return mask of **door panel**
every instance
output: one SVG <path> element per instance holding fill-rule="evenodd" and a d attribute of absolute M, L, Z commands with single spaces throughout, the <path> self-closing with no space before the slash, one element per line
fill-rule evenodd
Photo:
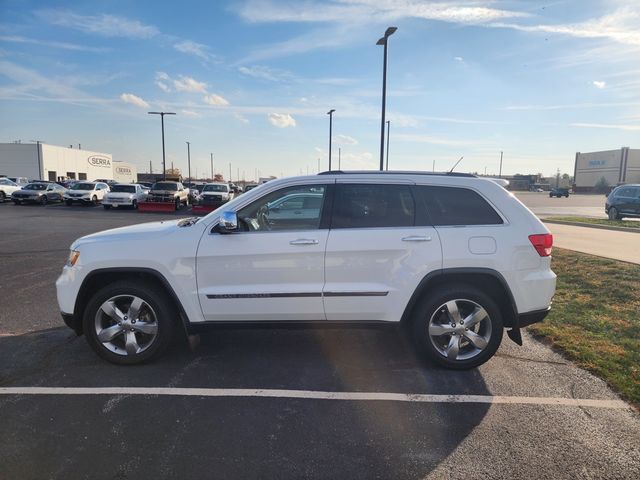
<path fill-rule="evenodd" d="M 327 320 L 399 321 L 406 305 L 421 279 L 430 272 L 441 268 L 442 262 L 440 243 L 436 230 L 431 227 L 403 227 L 405 228 L 331 229 L 327 246 L 325 265 L 326 282 L 324 288 L 324 303 Z"/>
<path fill-rule="evenodd" d="M 199 297 L 205 321 L 302 320 L 325 320 L 321 294 L 324 281 L 324 253 L 328 234 L 328 230 L 308 230 L 310 231 L 254 232 L 231 234 L 205 234 L 200 243 L 197 260 L 197 273 Z"/>

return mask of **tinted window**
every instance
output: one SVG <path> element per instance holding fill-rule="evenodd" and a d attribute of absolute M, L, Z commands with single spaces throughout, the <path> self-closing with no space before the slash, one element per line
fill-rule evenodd
<path fill-rule="evenodd" d="M 178 184 L 174 183 L 166 182 L 168 183 L 166 183 L 160 182 L 156 183 L 152 186 L 152 190 L 176 191 L 177 191 L 178 187 Z"/>
<path fill-rule="evenodd" d="M 634 195 L 634 189 L 631 187 L 623 187 L 616 191 L 616 192 L 615 196 L 620 197 L 633 197 Z"/>
<path fill-rule="evenodd" d="M 135 193 L 136 191 L 136 186 L 134 185 L 115 185 L 111 188 L 111 192 L 118 193 Z"/>
<path fill-rule="evenodd" d="M 303 186 L 288 187 L 266 195 L 255 201 L 238 212 L 238 217 L 241 229 L 247 231 L 294 230 L 304 230 L 319 229 L 326 191 L 326 185 L 309 185 Z M 295 205 L 292 204 L 295 198 Z"/>
<path fill-rule="evenodd" d="M 401 185 L 337 184 L 331 226 L 333 228 L 361 228 L 414 226 L 415 206 L 409 186 Z"/>
<path fill-rule="evenodd" d="M 92 183 L 76 183 L 70 188 L 73 190 L 81 190 L 90 191 L 94 190 L 96 184 Z"/>
<path fill-rule="evenodd" d="M 420 209 L 425 209 L 432 224 L 438 226 L 461 225 L 480 225 L 503 224 L 502 219 L 488 202 L 474 191 L 466 188 L 431 186 L 417 186 L 416 190 Z"/>

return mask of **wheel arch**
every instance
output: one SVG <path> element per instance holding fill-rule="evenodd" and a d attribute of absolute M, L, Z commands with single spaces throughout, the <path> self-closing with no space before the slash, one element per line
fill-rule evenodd
<path fill-rule="evenodd" d="M 407 324 L 415 307 L 420 299 L 436 288 L 446 285 L 471 285 L 487 293 L 499 306 L 504 326 L 511 329 L 507 333 L 515 343 L 522 344 L 519 328 L 517 310 L 514 297 L 505 279 L 498 271 L 487 268 L 449 268 L 432 272 L 424 277 L 418 285 L 404 310 L 401 320 L 401 324 Z"/>
<path fill-rule="evenodd" d="M 73 329 L 79 335 L 83 334 L 82 319 L 82 315 L 91 297 L 97 290 L 110 283 L 120 280 L 135 280 L 151 284 L 168 294 L 178 311 L 182 325 L 187 332 L 189 322 L 188 317 L 180 300 L 168 281 L 161 273 L 153 269 L 141 267 L 117 267 L 115 268 L 107 268 L 94 270 L 87 275 L 83 281 L 77 295 L 74 310 Z"/>

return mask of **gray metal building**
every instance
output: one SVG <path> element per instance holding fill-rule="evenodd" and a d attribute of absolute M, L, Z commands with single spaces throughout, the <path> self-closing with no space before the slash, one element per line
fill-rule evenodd
<path fill-rule="evenodd" d="M 574 190 L 579 191 L 591 191 L 603 178 L 608 186 L 614 186 L 619 184 L 632 183 L 640 183 L 640 149 L 632 149 L 628 147 L 623 147 L 617 150 L 602 151 L 585 153 L 577 152 L 575 157 L 574 178 Z"/>

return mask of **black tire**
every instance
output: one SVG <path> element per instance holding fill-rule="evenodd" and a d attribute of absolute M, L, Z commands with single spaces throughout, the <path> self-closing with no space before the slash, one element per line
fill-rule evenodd
<path fill-rule="evenodd" d="M 181 202 L 179 198 L 176 198 L 175 203 L 175 209 L 176 211 L 180 209 L 181 207 Z"/>
<path fill-rule="evenodd" d="M 134 210 L 138 208 L 138 204 L 136 200 L 134 200 L 136 199 L 132 200 L 132 205 L 131 205 Z"/>
<path fill-rule="evenodd" d="M 6 199 L 6 196 L 4 192 L 2 191 L 0 191 L 0 203 L 4 203 Z"/>
<path fill-rule="evenodd" d="M 130 365 L 147 362 L 163 353 L 171 343 L 175 324 L 178 318 L 178 314 L 175 306 L 164 292 L 142 282 L 134 282 L 127 280 L 115 282 L 106 286 L 93 295 L 86 307 L 83 314 L 83 323 L 84 333 L 90 346 L 101 358 L 115 364 Z M 98 334 L 96 330 L 96 317 L 100 308 L 105 301 L 118 296 L 133 296 L 138 297 L 148 304 L 155 313 L 155 321 L 157 325 L 157 333 L 152 343 L 139 353 L 133 354 L 121 354 L 115 353 L 105 346 L 98 338 Z"/>
<path fill-rule="evenodd" d="M 40 201 L 39 203 L 44 206 L 45 205 L 47 205 L 48 201 L 46 194 L 40 197 Z"/>
<path fill-rule="evenodd" d="M 21 201 L 19 200 L 13 200 L 13 203 L 16 205 L 20 205 L 21 203 Z"/>
<path fill-rule="evenodd" d="M 622 218 L 618 212 L 616 207 L 610 207 L 609 211 L 608 212 L 608 216 L 609 220 L 621 220 Z"/>
<path fill-rule="evenodd" d="M 65 202 L 67 206 L 72 206 L 73 204 L 74 203 L 70 200 L 66 200 Z"/>
<path fill-rule="evenodd" d="M 109 205 L 103 204 L 103 208 L 106 210 L 109 210 L 111 207 L 111 205 Z"/>
<path fill-rule="evenodd" d="M 98 203 L 97 195 L 96 197 L 95 194 L 92 198 L 91 202 L 93 206 L 96 206 Z"/>
<path fill-rule="evenodd" d="M 499 347 L 502 339 L 504 327 L 500 310 L 493 299 L 481 290 L 473 286 L 461 284 L 440 287 L 428 293 L 426 297 L 418 303 L 412 314 L 412 338 L 419 352 L 436 363 L 446 368 L 460 370 L 474 368 L 488 361 L 495 353 Z M 475 306 L 481 307 L 488 315 L 470 330 L 477 329 L 477 332 L 457 333 L 458 337 L 448 334 L 432 337 L 429 333 L 429 326 L 432 319 L 439 325 L 444 325 L 448 330 L 451 317 L 444 304 L 455 300 L 459 301 L 458 305 L 466 309 L 460 311 L 461 317 L 466 320 L 469 314 Z M 458 338 L 461 359 L 452 359 L 434 345 L 435 341 L 446 343 Z M 486 337 L 484 349 L 477 349 L 465 335 L 476 333 Z M 464 325 L 460 324 L 455 327 L 460 331 L 465 330 Z M 441 318 L 448 319 L 443 322 L 437 321 Z"/>

